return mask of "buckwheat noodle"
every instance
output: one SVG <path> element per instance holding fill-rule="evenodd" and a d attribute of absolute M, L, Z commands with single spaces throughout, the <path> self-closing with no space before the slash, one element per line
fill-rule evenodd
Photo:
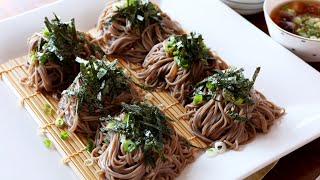
<path fill-rule="evenodd" d="M 253 103 L 251 104 L 236 105 L 230 102 L 223 102 L 224 98 L 221 93 L 217 95 L 216 99 L 212 99 L 204 103 L 200 103 L 196 105 L 192 103 L 187 105 L 185 116 L 190 118 L 189 120 L 193 133 L 198 137 L 207 143 L 211 143 L 215 141 L 222 141 L 227 144 L 230 149 L 238 149 L 238 146 L 244 144 L 248 143 L 253 140 L 258 132 L 267 133 L 272 125 L 276 122 L 277 119 L 284 115 L 285 111 L 284 109 L 267 100 L 266 97 L 256 90 L 252 89 L 250 93 Z M 227 113 L 231 108 L 241 116 L 249 118 L 249 121 L 241 121 L 232 119 Z"/>
<path fill-rule="evenodd" d="M 75 57 L 65 66 L 52 59 L 47 59 L 44 65 L 40 65 L 38 59 L 34 59 L 32 64 L 31 61 L 31 57 L 29 57 L 29 62 L 27 63 L 28 73 L 28 77 L 22 78 L 20 82 L 34 88 L 37 91 L 43 91 L 51 93 L 55 97 L 59 96 L 62 90 L 64 90 L 73 80 L 77 75 L 79 71 L 79 65 L 74 61 Z M 90 35 L 86 33 L 82 33 L 78 32 L 78 39 L 80 40 L 81 35 L 84 44 L 79 49 L 80 52 L 79 57 L 86 58 L 92 55 L 96 56 L 98 58 L 102 58 L 103 55 L 102 52 L 94 48 L 93 47 L 93 39 Z M 41 33 L 34 33 L 28 41 L 29 51 L 29 55 L 36 50 L 39 43 L 42 45 L 48 42 L 48 39 Z M 43 50 L 40 51 L 43 53 Z"/>
<path fill-rule="evenodd" d="M 136 86 L 122 71 L 121 69 L 116 67 L 114 62 L 110 63 L 104 59 L 100 60 L 93 58 L 91 62 L 90 59 L 87 63 L 91 64 L 89 69 L 83 69 L 83 65 L 79 74 L 69 88 L 62 93 L 62 96 L 58 105 L 58 117 L 62 118 L 69 128 L 69 132 L 77 132 L 87 134 L 95 134 L 99 125 L 99 118 L 106 115 L 114 115 L 122 110 L 121 102 L 130 103 L 134 101 L 141 101 L 142 99 L 140 90 Z M 100 72 L 105 72 L 105 74 L 96 81 L 87 78 L 94 76 L 99 76 L 99 73 L 95 74 L 85 75 L 94 70 Z M 89 92 L 88 96 L 90 100 L 85 99 L 86 95 L 85 92 Z M 105 66 L 99 66 L 99 63 L 103 65 Z M 100 104 L 96 101 L 102 102 Z M 109 67 L 109 69 L 105 68 Z"/>
<path fill-rule="evenodd" d="M 174 60 L 174 57 L 170 57 L 165 51 L 166 40 L 154 46 L 146 57 L 142 65 L 143 69 L 138 72 L 138 78 L 145 86 L 160 89 L 162 90 L 165 89 L 169 90 L 170 94 L 178 100 L 183 105 L 187 103 L 187 99 L 189 99 L 185 97 L 193 90 L 193 86 L 204 78 L 208 76 L 214 74 L 212 70 L 217 69 L 221 70 L 228 68 L 228 65 L 213 52 L 209 52 L 210 59 L 207 60 L 208 64 L 207 66 L 203 65 L 200 61 L 193 63 L 191 67 L 187 69 L 180 67 L 180 69 Z"/>
<path fill-rule="evenodd" d="M 147 165 L 144 162 L 144 154 L 140 147 L 130 153 L 124 151 L 124 144 L 121 142 L 119 133 L 111 132 L 106 133 L 98 132 L 96 138 L 97 147 L 92 151 L 91 156 L 98 164 L 102 170 L 98 171 L 102 179 L 114 180 L 119 179 L 128 179 L 132 180 L 149 179 L 173 179 L 178 176 L 185 167 L 194 160 L 193 151 L 189 145 L 186 145 L 184 140 L 175 132 L 166 140 L 166 144 L 164 146 L 164 154 L 165 158 L 164 160 L 160 157 L 155 161 L 155 166 Z M 110 143 L 102 143 L 105 139 Z M 105 127 L 106 123 L 101 125 Z"/>
<path fill-rule="evenodd" d="M 118 11 L 113 8 L 114 1 L 109 2 L 99 18 L 97 27 L 98 33 L 97 41 L 105 52 L 106 54 L 111 55 L 111 54 L 118 55 L 128 62 L 137 63 L 141 63 L 144 59 L 153 46 L 162 41 L 166 39 L 169 35 L 176 34 L 182 34 L 183 30 L 178 23 L 170 19 L 170 17 L 165 13 L 163 13 L 157 5 L 153 4 L 160 12 L 162 19 L 160 23 L 148 24 L 145 29 L 139 28 L 132 28 L 130 22 L 123 16 L 119 16 L 112 21 L 110 25 L 106 26 L 106 21 L 118 13 Z"/>

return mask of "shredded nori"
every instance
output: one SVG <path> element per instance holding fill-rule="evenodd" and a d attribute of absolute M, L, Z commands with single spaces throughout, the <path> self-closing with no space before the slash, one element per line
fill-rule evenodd
<path fill-rule="evenodd" d="M 128 0 L 124 3 L 122 7 L 117 7 L 117 13 L 106 21 L 106 25 L 110 25 L 112 21 L 118 18 L 119 17 L 125 17 L 130 23 L 132 29 L 136 28 L 145 29 L 148 25 L 156 23 L 160 24 L 160 23 L 162 19 L 159 11 L 152 3 L 148 1 L 138 0 Z"/>
<path fill-rule="evenodd" d="M 251 81 L 245 77 L 243 73 L 244 69 L 238 69 L 233 67 L 225 70 L 215 70 L 215 74 L 206 78 L 199 83 L 197 85 L 194 91 L 193 96 L 202 96 L 202 101 L 208 101 L 211 99 L 216 99 L 217 94 L 222 94 L 225 102 L 231 102 L 235 104 L 235 105 L 250 104 L 252 103 L 252 98 L 251 100 L 250 92 L 254 84 L 258 74 L 260 70 L 260 67 L 257 68 L 255 72 Z M 244 122 L 250 120 L 245 117 L 240 116 L 233 108 L 227 112 L 232 119 L 242 121 Z"/>
<path fill-rule="evenodd" d="M 105 128 L 101 128 L 101 131 L 114 131 L 119 133 L 132 141 L 135 145 L 143 150 L 144 154 L 144 161 L 146 164 L 155 165 L 157 157 L 164 158 L 163 150 L 165 139 L 169 138 L 173 131 L 166 121 L 170 118 L 165 116 L 163 112 L 158 108 L 156 106 L 144 103 L 138 103 L 130 105 L 123 103 L 123 113 L 125 113 L 125 117 L 123 121 L 118 118 L 114 118 L 110 116 L 100 119 L 100 121 L 105 122 L 112 123 L 112 125 Z"/>
<path fill-rule="evenodd" d="M 111 102 L 111 101 L 121 93 L 128 90 L 128 84 L 129 80 L 124 74 L 122 69 L 116 66 L 117 60 L 110 62 L 106 61 L 105 57 L 101 60 L 100 60 L 93 56 L 91 56 L 90 59 L 86 60 L 77 57 L 76 61 L 80 64 L 80 70 L 79 77 L 81 81 L 80 88 L 74 89 L 69 88 L 62 93 L 63 94 L 69 96 L 76 96 L 78 99 L 78 112 L 81 112 L 82 105 L 85 103 L 89 106 L 89 111 L 92 115 L 97 108 L 103 110 L 104 106 L 104 102 L 107 100 Z"/>

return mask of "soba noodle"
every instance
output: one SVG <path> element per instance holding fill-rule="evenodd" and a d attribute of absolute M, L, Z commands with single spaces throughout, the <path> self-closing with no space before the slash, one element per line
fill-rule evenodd
<path fill-rule="evenodd" d="M 143 69 L 138 74 L 138 78 L 145 86 L 160 89 L 168 89 L 171 95 L 177 99 L 181 104 L 186 104 L 188 99 L 187 95 L 189 95 L 196 83 L 200 81 L 204 78 L 208 76 L 213 74 L 213 70 L 218 69 L 225 69 L 228 67 L 227 64 L 216 55 L 215 52 L 209 51 L 208 54 L 208 58 L 203 61 L 198 59 L 193 59 L 193 64 L 188 68 L 179 67 L 172 55 L 169 55 L 166 51 L 166 47 L 168 42 L 167 40 L 154 46 L 146 57 L 142 65 Z"/>
<path fill-rule="evenodd" d="M 110 130 L 106 132 L 98 132 L 96 139 L 96 147 L 91 154 L 93 159 L 98 162 L 99 167 L 101 167 L 100 174 L 100 178 L 109 180 L 120 179 L 129 179 L 133 180 L 148 179 L 175 179 L 187 165 L 192 162 L 194 158 L 192 149 L 186 142 L 186 141 L 174 132 L 172 124 L 167 122 L 168 126 L 172 129 L 171 135 L 166 136 L 162 151 L 163 151 L 163 156 L 156 157 L 153 165 L 145 163 L 145 158 L 150 158 L 144 152 L 143 147 L 138 147 L 131 152 L 127 152 L 125 140 L 122 134 Z M 102 123 L 102 129 L 107 127 L 108 123 Z M 123 115 L 120 115 L 120 120 L 123 121 Z"/>
<path fill-rule="evenodd" d="M 191 128 L 194 134 L 205 142 L 212 143 L 216 141 L 221 141 L 227 144 L 230 149 L 238 149 L 239 145 L 248 143 L 253 140 L 258 132 L 267 133 L 272 125 L 276 122 L 277 119 L 284 115 L 284 109 L 267 100 L 262 94 L 252 88 L 250 89 L 248 97 L 251 101 L 246 103 L 242 99 L 239 101 L 231 101 L 228 97 L 228 93 L 223 92 L 220 86 L 217 91 L 213 93 L 214 97 L 202 101 L 198 103 L 193 102 L 187 105 L 185 116 L 189 118 Z M 203 97 L 209 92 L 208 87 L 205 87 L 202 92 L 204 92 Z M 218 79 L 216 82 L 219 83 Z"/>
<path fill-rule="evenodd" d="M 82 65 L 87 63 L 87 68 L 82 67 L 81 71 L 67 90 L 63 91 L 62 96 L 59 103 L 58 116 L 63 118 L 69 128 L 70 133 L 75 131 L 86 134 L 95 134 L 99 125 L 98 119 L 105 114 L 109 114 L 113 115 L 120 112 L 121 108 L 121 103 L 124 102 L 128 103 L 135 100 L 140 101 L 141 97 L 140 93 L 133 82 L 128 79 L 123 73 L 121 69 L 115 67 L 116 61 L 111 63 L 105 60 L 106 59 L 100 60 L 93 58 L 88 61 L 80 60 Z M 95 68 L 95 73 L 91 74 L 94 70 Z"/>
<path fill-rule="evenodd" d="M 118 4 L 113 2 L 109 3 L 103 11 L 98 21 L 97 29 L 99 30 L 99 35 L 97 39 L 100 45 L 108 55 L 114 54 L 120 56 L 126 61 L 134 63 L 141 63 L 154 45 L 166 39 L 170 34 L 182 34 L 183 30 L 178 23 L 170 19 L 167 14 L 163 13 L 158 6 L 149 2 L 145 3 L 140 0 L 133 1 L 127 1 L 132 3 L 128 6 L 126 3 Z M 133 19 L 129 19 L 131 15 L 136 15 Z M 142 21 L 138 20 L 136 18 L 138 17 L 142 18 Z M 125 10 L 129 13 L 120 13 Z M 138 23 L 134 24 L 135 21 L 139 21 Z"/>
<path fill-rule="evenodd" d="M 65 32 L 54 32 L 52 28 L 52 33 L 50 33 L 55 35 L 48 36 L 48 32 L 35 33 L 28 41 L 29 51 L 29 60 L 27 64 L 28 70 L 28 77 L 22 78 L 20 83 L 33 87 L 37 91 L 47 92 L 51 93 L 56 97 L 60 95 L 61 91 L 68 87 L 73 80 L 77 75 L 79 71 L 79 64 L 74 61 L 77 56 L 84 58 L 87 58 L 93 55 L 101 59 L 104 53 L 97 45 L 93 43 L 93 39 L 88 33 L 77 32 L 74 30 L 76 38 L 63 41 L 58 41 L 57 34 L 65 33 L 62 37 L 71 38 L 68 36 L 72 36 L 72 32 L 67 31 Z M 57 16 L 56 19 L 52 20 L 54 26 L 65 26 L 69 28 L 74 28 L 74 21 L 71 24 L 63 23 L 61 23 Z M 53 45 L 49 48 L 58 53 L 50 53 L 45 47 L 49 44 Z M 60 47 L 55 47 L 54 43 L 60 43 Z M 62 51 L 67 51 L 66 55 L 61 55 Z M 47 52 L 50 55 L 44 56 Z M 57 41 L 53 42 L 53 37 Z"/>

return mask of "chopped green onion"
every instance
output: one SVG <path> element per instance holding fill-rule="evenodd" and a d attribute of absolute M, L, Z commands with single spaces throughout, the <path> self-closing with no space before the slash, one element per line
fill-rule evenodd
<path fill-rule="evenodd" d="M 53 115 L 54 114 L 54 110 L 53 109 L 49 109 L 48 113 L 46 114 L 49 115 Z"/>
<path fill-rule="evenodd" d="M 108 123 L 105 129 L 108 130 L 113 128 L 116 124 L 112 122 L 111 122 L 109 123 Z"/>
<path fill-rule="evenodd" d="M 214 148 L 210 148 L 206 151 L 206 155 L 209 157 L 214 157 L 218 155 L 218 150 Z"/>
<path fill-rule="evenodd" d="M 60 137 L 62 140 L 66 140 L 68 137 L 68 133 L 65 131 L 61 131 L 60 136 Z"/>
<path fill-rule="evenodd" d="M 50 139 L 46 138 L 42 140 L 42 141 L 46 148 L 50 148 L 52 143 Z"/>
<path fill-rule="evenodd" d="M 196 104 L 197 104 L 203 100 L 203 99 L 202 95 L 195 95 L 193 98 L 193 103 Z"/>
<path fill-rule="evenodd" d="M 37 55 L 36 51 L 34 51 L 30 52 L 30 56 L 29 54 L 30 60 L 30 64 L 33 64 L 36 59 Z"/>
<path fill-rule="evenodd" d="M 173 52 L 173 54 L 174 56 L 178 56 L 180 52 L 181 51 L 177 50 Z"/>
<path fill-rule="evenodd" d="M 228 100 L 234 102 L 235 100 L 235 96 L 234 98 L 233 93 L 225 88 L 223 88 L 222 93 L 223 97 Z"/>
<path fill-rule="evenodd" d="M 244 99 L 240 98 L 238 98 L 234 103 L 238 105 L 241 105 L 244 101 Z"/>
<path fill-rule="evenodd" d="M 126 140 L 122 143 L 124 144 L 124 148 L 125 152 L 131 152 L 136 148 L 136 144 L 131 140 Z"/>
<path fill-rule="evenodd" d="M 124 118 L 124 122 L 128 122 L 129 120 L 129 114 L 125 113 Z"/>
<path fill-rule="evenodd" d="M 206 87 L 210 90 L 212 90 L 214 86 L 211 82 L 207 82 L 206 85 Z"/>
<path fill-rule="evenodd" d="M 55 125 L 58 127 L 62 127 L 64 124 L 64 120 L 60 117 L 58 117 L 55 122 Z"/>
<path fill-rule="evenodd" d="M 88 151 L 92 149 L 93 147 L 93 142 L 89 140 L 87 140 L 87 145 L 85 149 L 86 150 Z"/>
<path fill-rule="evenodd" d="M 47 115 L 53 115 L 54 114 L 54 110 L 52 108 L 49 104 L 45 104 L 43 108 L 44 113 Z"/>
<path fill-rule="evenodd" d="M 50 33 L 46 27 L 44 30 L 43 28 L 43 33 L 46 38 L 48 38 L 50 34 Z"/>

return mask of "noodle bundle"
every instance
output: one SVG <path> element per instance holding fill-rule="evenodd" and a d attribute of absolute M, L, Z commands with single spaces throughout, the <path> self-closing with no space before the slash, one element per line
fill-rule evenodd
<path fill-rule="evenodd" d="M 272 125 L 284 114 L 284 110 L 273 103 L 267 100 L 265 96 L 253 89 L 253 85 L 260 68 L 257 69 L 252 81 L 247 80 L 242 73 L 243 69 L 238 69 L 232 68 L 227 70 L 219 71 L 216 74 L 205 79 L 197 85 L 197 87 L 194 92 L 193 102 L 186 106 L 186 112 L 184 116 L 188 117 L 193 133 L 205 142 L 212 143 L 216 141 L 221 141 L 227 144 L 230 149 L 238 149 L 239 145 L 248 143 L 254 139 L 257 132 L 267 133 Z"/>
<path fill-rule="evenodd" d="M 146 57 L 142 65 L 143 69 L 138 74 L 138 78 L 145 86 L 160 89 L 168 89 L 172 96 L 176 98 L 180 103 L 185 104 L 187 103 L 187 97 L 197 83 L 206 77 L 213 74 L 215 69 L 227 69 L 227 64 L 207 48 L 203 41 L 202 36 L 191 32 L 190 36 L 186 34 L 182 35 L 173 35 L 165 41 L 154 46 Z"/>
<path fill-rule="evenodd" d="M 50 21 L 45 17 L 45 22 L 46 28 L 40 33 L 36 33 L 28 40 L 29 50 L 29 60 L 27 64 L 28 70 L 28 77 L 21 79 L 21 83 L 25 84 L 32 87 L 37 91 L 53 93 L 54 97 L 60 94 L 62 90 L 68 87 L 79 72 L 79 65 L 75 60 L 77 56 L 84 58 L 88 58 L 92 55 L 102 59 L 103 52 L 98 45 L 93 43 L 93 39 L 89 34 L 76 31 L 73 18 L 70 23 L 63 23 L 56 15 L 54 19 Z"/>
<path fill-rule="evenodd" d="M 163 13 L 158 6 L 148 1 L 137 0 L 129 1 L 121 1 L 117 3 L 111 2 L 106 7 L 99 18 L 97 28 L 99 32 L 99 35 L 97 39 L 100 45 L 108 55 L 114 54 L 119 55 L 128 62 L 137 63 L 141 63 L 154 45 L 166 39 L 169 35 L 176 34 L 182 34 L 183 30 L 178 23 L 170 19 L 167 14 Z"/>
<path fill-rule="evenodd" d="M 92 152 L 92 157 L 102 169 L 100 172 L 101 178 L 113 180 L 116 179 L 130 179 L 134 180 L 147 179 L 175 179 L 187 165 L 192 162 L 194 158 L 191 146 L 181 137 L 175 132 L 171 123 L 166 120 L 166 118 L 160 110 L 154 106 L 141 103 L 130 105 L 124 104 L 124 112 L 119 116 L 115 118 L 109 117 L 100 119 L 102 121 L 102 127 L 96 137 L 96 147 Z"/>
<path fill-rule="evenodd" d="M 99 60 L 92 56 L 88 61 L 80 58 L 75 59 L 81 64 L 80 72 L 68 89 L 62 92 L 62 97 L 58 105 L 58 116 L 64 120 L 68 126 L 70 132 L 76 131 L 81 133 L 90 134 L 94 134 L 99 126 L 98 120 L 102 115 L 119 113 L 121 109 L 121 103 L 124 102 L 128 103 L 135 100 L 139 101 L 141 98 L 140 93 L 133 82 L 126 77 L 121 69 L 116 67 L 115 65 L 118 61 L 110 62 L 106 61 L 105 59 Z"/>

